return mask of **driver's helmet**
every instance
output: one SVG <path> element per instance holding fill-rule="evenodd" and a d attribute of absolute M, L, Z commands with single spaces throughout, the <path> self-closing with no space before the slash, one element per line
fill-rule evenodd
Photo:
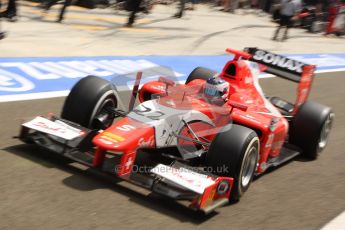
<path fill-rule="evenodd" d="M 229 91 L 229 83 L 226 81 L 225 81 L 216 75 L 207 80 L 204 87 L 204 94 L 207 98 L 212 99 L 221 99 L 226 100 L 228 99 Z"/>

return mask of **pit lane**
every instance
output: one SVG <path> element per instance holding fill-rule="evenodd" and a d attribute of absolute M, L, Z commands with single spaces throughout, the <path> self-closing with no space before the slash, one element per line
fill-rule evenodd
<path fill-rule="evenodd" d="M 0 149 L 1 166 L 0 171 L 0 208 L 0 229 L 160 229 L 164 228 L 175 229 L 189 229 L 197 227 L 201 229 L 318 229 L 343 211 L 345 206 L 345 185 L 342 181 L 345 175 L 344 166 L 345 119 L 344 90 L 345 80 L 343 72 L 320 74 L 315 79 L 310 99 L 333 107 L 336 117 L 329 144 L 318 160 L 312 162 L 297 158 L 255 180 L 250 189 L 239 203 L 221 208 L 209 216 L 204 216 L 186 209 L 171 201 L 155 195 L 149 195 L 145 190 L 120 182 L 113 178 L 95 174 L 86 168 L 51 155 L 32 146 L 24 145 L 11 137 L 17 135 L 22 120 L 31 118 L 38 114 L 59 113 L 63 102 L 63 98 L 0 103 L 1 118 Z M 267 95 L 278 95 L 291 100 L 295 94 L 295 86 L 277 78 L 260 79 L 260 81 Z"/>

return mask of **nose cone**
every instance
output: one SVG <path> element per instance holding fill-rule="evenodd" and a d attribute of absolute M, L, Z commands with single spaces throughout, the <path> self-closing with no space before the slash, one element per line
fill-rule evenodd
<path fill-rule="evenodd" d="M 106 150 L 122 152 L 130 150 L 135 150 L 140 147 L 150 148 L 155 146 L 154 129 L 153 127 L 133 120 L 133 119 L 126 117 L 117 122 L 107 129 L 101 133 L 94 137 L 93 142 L 95 145 Z"/>

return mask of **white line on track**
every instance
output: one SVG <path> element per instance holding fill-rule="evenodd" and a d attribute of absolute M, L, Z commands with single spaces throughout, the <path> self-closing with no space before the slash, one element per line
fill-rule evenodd
<path fill-rule="evenodd" d="M 66 90 L 62 91 L 46 92 L 37 93 L 23 94 L 14 95 L 10 95 L 0 96 L 0 102 L 22 101 L 29 100 L 39 99 L 43 99 L 59 97 L 67 96 L 70 91 L 71 90 Z"/>
<path fill-rule="evenodd" d="M 345 211 L 344 211 L 341 213 L 336 217 L 329 222 L 324 226 L 320 229 L 323 230 L 345 230 Z"/>
<path fill-rule="evenodd" d="M 69 90 L 64 90 L 62 91 L 44 92 L 36 93 L 24 94 L 10 95 L 0 96 L 0 103 L 3 102 L 22 101 L 39 99 L 43 99 L 68 96 Z M 345 68 L 337 68 L 339 69 L 325 70 L 319 70 L 315 72 L 317 73 L 325 73 L 336 72 L 345 71 Z M 260 78 L 271 78 L 276 76 L 269 74 L 265 74 L 260 76 Z M 118 90 L 121 91 L 127 90 L 127 89 L 132 86 L 125 87 L 127 86 L 120 87 L 122 86 L 118 87 Z M 184 81 L 179 81 L 179 83 L 184 83 Z"/>

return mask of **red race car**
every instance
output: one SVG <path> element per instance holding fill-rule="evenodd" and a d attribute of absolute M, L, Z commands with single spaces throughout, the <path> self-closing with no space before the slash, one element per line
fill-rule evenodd
<path fill-rule="evenodd" d="M 315 159 L 326 146 L 334 116 L 331 108 L 311 101 L 307 101 L 314 75 L 315 66 L 255 48 L 247 48 L 243 51 L 227 49 L 228 52 L 234 54 L 234 58 L 226 63 L 222 71 L 218 73 L 208 69 L 199 67 L 193 70 L 184 84 L 179 84 L 166 77 L 161 77 L 156 81 L 147 82 L 139 89 L 142 72 L 137 72 L 128 110 L 120 109 L 121 99 L 115 86 L 109 81 L 93 76 L 84 77 L 72 89 L 65 101 L 60 119 L 51 115 L 46 118 L 40 116 L 23 124 L 18 138 L 27 143 L 32 143 L 100 171 L 108 173 L 183 203 L 193 209 L 208 213 L 230 201 L 238 201 L 249 187 L 254 176 L 262 173 L 270 167 L 279 165 L 300 154 L 306 158 Z M 297 99 L 295 103 L 291 103 L 278 97 L 269 97 L 264 94 L 258 82 L 258 75 L 263 71 L 298 83 Z M 138 94 L 140 103 L 134 107 Z"/>

